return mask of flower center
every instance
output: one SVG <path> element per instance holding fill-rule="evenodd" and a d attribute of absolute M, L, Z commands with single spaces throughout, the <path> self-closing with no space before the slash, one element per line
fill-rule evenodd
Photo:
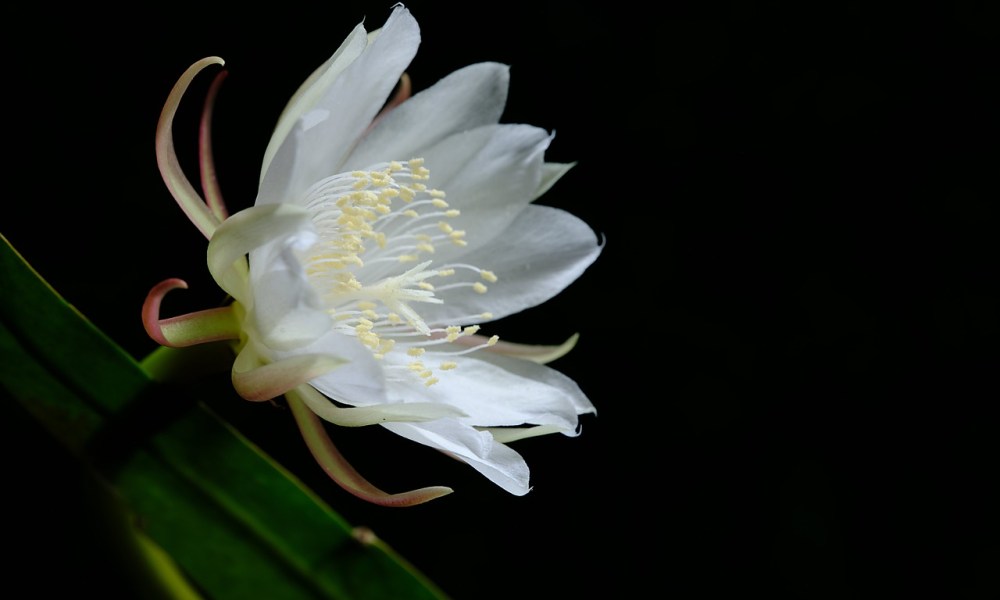
<path fill-rule="evenodd" d="M 320 295 L 338 330 L 357 337 L 379 360 L 400 344 L 410 358 L 404 370 L 417 375 L 429 386 L 437 381 L 433 371 L 419 359 L 430 346 L 447 343 L 476 333 L 480 327 L 437 327 L 424 321 L 414 306 L 420 304 L 443 304 L 442 292 L 466 287 L 484 295 L 488 290 L 486 284 L 498 280 L 493 272 L 468 264 L 455 263 L 434 267 L 433 254 L 441 244 L 466 245 L 464 230 L 455 229 L 449 221 L 459 216 L 459 211 L 449 207 L 445 192 L 425 186 L 430 174 L 419 157 L 405 162 L 382 163 L 365 170 L 338 174 L 318 182 L 307 191 L 304 204 L 310 212 L 319 239 L 302 256 L 307 276 Z M 460 355 L 497 342 L 496 336 L 481 344 L 468 347 Z M 491 319 L 490 313 L 464 316 L 468 320 Z M 458 365 L 445 359 L 438 368 L 446 371 Z"/>

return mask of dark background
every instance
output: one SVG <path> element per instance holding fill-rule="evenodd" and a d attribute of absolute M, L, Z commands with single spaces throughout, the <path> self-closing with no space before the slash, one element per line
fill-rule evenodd
<path fill-rule="evenodd" d="M 423 44 L 409 72 L 418 91 L 465 64 L 489 59 L 513 66 L 506 122 L 526 122 L 558 132 L 546 158 L 580 163 L 539 202 L 571 210 L 608 239 L 604 254 L 581 279 L 549 304 L 497 324 L 502 338 L 545 344 L 581 332 L 578 349 L 553 365 L 577 380 L 599 409 L 578 438 L 546 437 L 516 444 L 532 468 L 532 493 L 512 497 L 468 468 L 378 429 L 334 430 L 334 440 L 367 477 L 390 492 L 430 484 L 451 485 L 455 495 L 404 511 L 368 506 L 322 478 L 283 409 L 222 396 L 213 403 L 353 523 L 367 525 L 455 598 L 638 596 L 701 598 L 756 594 L 777 598 L 991 598 L 998 592 L 997 371 L 1000 306 L 998 271 L 996 11 L 985 2 L 945 2 L 897 8 L 870 2 L 744 2 L 587 5 L 569 2 L 467 4 L 455 9 L 416 0 L 408 4 L 423 29 Z M 216 106 L 215 148 L 222 189 L 233 211 L 252 204 L 262 154 L 277 116 L 294 89 L 363 17 L 371 29 L 383 24 L 391 2 L 280 3 L 260 14 L 248 7 L 108 9 L 97 6 L 8 13 L 7 28 L 27 32 L 7 54 L 6 170 L 11 189 L 0 229 L 51 284 L 136 358 L 153 349 L 138 320 L 146 290 L 165 277 L 182 277 L 192 289 L 171 295 L 166 310 L 178 313 L 214 305 L 220 297 L 204 266 L 205 241 L 175 206 L 156 172 L 152 135 L 162 103 L 179 73 L 204 55 L 225 57 L 229 74 Z M 120 565 L 92 536 L 102 523 L 79 497 L 87 482 L 68 472 L 64 455 L 30 422 L 7 421 L 4 437 L 11 474 L 25 483 L 10 493 L 14 572 L 66 592 L 118 585 Z M 198 80 L 176 127 L 179 154 L 192 160 L 196 107 L 210 77 Z M 62 551 L 36 545 L 38 527 L 68 543 Z M 64 577 L 46 577 L 54 551 Z"/>

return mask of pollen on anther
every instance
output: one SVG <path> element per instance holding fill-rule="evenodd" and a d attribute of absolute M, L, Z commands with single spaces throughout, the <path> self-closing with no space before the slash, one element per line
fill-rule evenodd
<path fill-rule="evenodd" d="M 447 361 L 440 364 L 439 368 L 442 370 L 452 370 L 457 368 L 458 364 L 453 361 Z"/>
<path fill-rule="evenodd" d="M 438 378 L 431 377 L 425 381 L 425 386 L 429 387 L 439 382 Z"/>
<path fill-rule="evenodd" d="M 434 291 L 434 288 L 435 289 L 433 285 L 427 282 L 420 282 L 417 284 L 419 288 L 429 291 Z"/>
<path fill-rule="evenodd" d="M 407 350 L 407 354 L 411 356 L 416 357 L 423 355 L 425 352 L 425 348 L 412 347 Z"/>
<path fill-rule="evenodd" d="M 487 341 L 486 345 L 488 346 L 492 346 L 496 344 L 499 340 L 499 336 L 498 335 L 494 335 Z"/>
<path fill-rule="evenodd" d="M 444 212 L 446 217 L 454 218 L 460 215 L 460 211 L 457 209 L 450 209 Z"/>
<path fill-rule="evenodd" d="M 481 277 L 488 282 L 493 283 L 498 280 L 497 276 L 492 271 L 484 270 L 480 272 Z"/>
<path fill-rule="evenodd" d="M 490 312 L 484 312 L 479 315 L 480 318 L 485 319 L 492 319 L 494 315 Z"/>
<path fill-rule="evenodd" d="M 488 290 L 487 286 L 486 286 L 480 282 L 473 283 L 472 289 L 477 293 L 481 294 L 485 294 Z"/>

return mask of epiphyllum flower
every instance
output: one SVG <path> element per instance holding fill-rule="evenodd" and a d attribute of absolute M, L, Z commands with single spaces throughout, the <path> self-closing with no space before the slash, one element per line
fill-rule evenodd
<path fill-rule="evenodd" d="M 387 505 L 411 505 L 452 491 L 437 487 L 388 495 L 361 478 L 340 456 L 328 438 L 322 420 L 343 426 L 378 425 L 466 462 L 513 495 L 529 491 L 529 468 L 507 442 L 554 432 L 577 435 L 578 416 L 595 410 L 573 380 L 542 364 L 569 351 L 576 337 L 559 346 L 531 346 L 501 342 L 480 333 L 481 325 L 546 301 L 575 280 L 597 258 L 601 247 L 589 226 L 564 211 L 531 204 L 572 166 L 544 162 L 543 153 L 553 137 L 537 127 L 498 123 L 507 95 L 508 69 L 490 62 L 463 68 L 411 98 L 405 70 L 418 48 L 419 26 L 404 7 L 397 6 L 382 29 L 369 34 L 359 24 L 333 56 L 300 87 L 283 112 L 266 152 L 255 206 L 228 217 L 215 182 L 208 133 L 216 84 L 210 90 L 202 122 L 202 198 L 180 171 L 171 139 L 172 119 L 185 88 L 199 71 L 222 60 L 208 57 L 189 68 L 170 94 L 157 129 L 157 157 L 166 184 L 188 216 L 209 239 L 208 264 L 215 281 L 235 300 L 230 306 L 161 321 L 159 303 L 166 291 L 185 285 L 179 280 L 167 280 L 151 291 L 143 311 L 148 332 L 162 345 L 177 346 L 229 339 L 238 353 L 231 372 L 235 388 L 246 400 L 263 401 L 284 394 L 314 456 L 340 485 L 364 499 Z M 399 81 L 399 92 L 385 102 Z"/>

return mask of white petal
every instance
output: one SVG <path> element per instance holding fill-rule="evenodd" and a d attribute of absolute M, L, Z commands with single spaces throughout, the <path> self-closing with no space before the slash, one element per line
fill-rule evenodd
<path fill-rule="evenodd" d="M 423 153 L 426 167 L 431 171 L 428 185 L 446 191 L 448 204 L 461 212 L 460 217 L 447 219 L 454 229 L 465 231 L 466 246 L 458 246 L 448 242 L 438 243 L 433 257 L 437 265 L 444 264 L 486 243 L 502 231 L 531 201 L 540 185 L 544 152 L 551 138 L 544 130 L 528 125 L 491 125 L 451 136 Z M 383 265 L 367 266 L 357 276 L 363 280 L 373 280 L 389 275 L 394 268 Z M 401 219 L 383 230 L 390 239 L 398 229 L 407 226 Z"/>
<path fill-rule="evenodd" d="M 332 321 L 305 274 L 301 264 L 294 253 L 294 244 L 284 240 L 253 251 L 250 256 L 251 272 L 251 284 L 254 296 L 252 308 L 248 316 L 262 343 L 273 350 L 288 350 L 302 348 L 333 327 Z"/>
<path fill-rule="evenodd" d="M 496 63 L 479 63 L 455 71 L 429 88 L 418 93 L 384 116 L 364 138 L 345 164 L 343 170 L 361 169 L 373 164 L 390 160 L 405 160 L 422 155 L 423 151 L 450 135 L 485 125 L 498 123 L 506 101 L 509 82 L 509 67 Z"/>
<path fill-rule="evenodd" d="M 494 440 L 490 432 L 483 432 L 449 419 L 416 424 L 406 423 L 389 423 L 382 426 L 403 437 L 448 453 L 464 461 L 508 492 L 518 496 L 526 494 L 529 490 L 529 469 L 522 457 L 512 449 Z"/>
<path fill-rule="evenodd" d="M 361 53 L 367 45 L 367 33 L 362 24 L 358 24 L 329 60 L 312 73 L 296 92 L 288 102 L 279 119 L 264 156 L 261 177 L 262 182 L 274 156 L 299 118 L 316 104 L 325 90 L 329 88 L 336 79 Z"/>
<path fill-rule="evenodd" d="M 390 402 L 438 402 L 457 407 L 468 416 L 458 419 L 467 425 L 484 427 L 495 426 L 546 425 L 555 426 L 568 435 L 575 435 L 578 423 L 578 414 L 595 411 L 593 406 L 575 383 L 564 375 L 544 365 L 483 352 L 472 355 L 454 356 L 438 351 L 427 351 L 421 359 L 440 381 L 428 387 L 413 373 L 404 373 L 400 379 L 391 379 L 386 386 Z M 445 371 L 436 369 L 439 364 L 449 360 L 458 364 L 457 368 Z M 389 354 L 385 361 L 393 360 Z"/>
<path fill-rule="evenodd" d="M 311 108 L 299 117 L 295 127 L 302 132 L 295 171 L 286 193 L 288 202 L 296 200 L 298 195 L 315 182 L 341 171 L 342 164 L 362 133 L 367 129 L 416 53 L 420 38 L 418 25 L 406 9 L 396 8 L 379 34 L 351 64 L 340 73 Z"/>
<path fill-rule="evenodd" d="M 590 226 L 571 214 L 555 208 L 531 205 L 527 207 L 507 229 L 488 244 L 463 257 L 461 261 L 495 272 L 498 282 L 488 284 L 488 290 L 484 295 L 467 288 L 459 288 L 440 292 L 443 303 L 419 307 L 421 316 L 427 323 L 448 324 L 465 315 L 489 312 L 497 319 L 543 303 L 559 293 L 579 277 L 596 259 L 603 248 Z"/>
<path fill-rule="evenodd" d="M 328 397 L 345 404 L 363 406 L 385 403 L 386 399 L 384 383 L 385 376 L 381 366 L 368 349 L 355 338 L 327 328 L 323 334 L 311 343 L 293 351 L 272 351 L 271 360 L 283 358 L 296 354 L 325 354 L 344 359 L 348 363 L 335 370 L 314 379 L 308 383 Z"/>

